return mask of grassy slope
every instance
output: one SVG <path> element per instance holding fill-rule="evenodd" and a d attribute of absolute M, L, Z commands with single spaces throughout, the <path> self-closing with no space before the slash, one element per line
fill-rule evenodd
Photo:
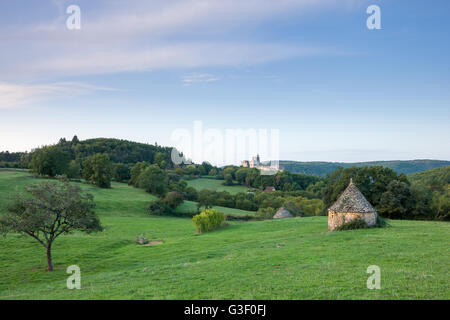
<path fill-rule="evenodd" d="M 220 180 L 205 178 L 199 178 L 197 179 L 189 180 L 187 181 L 188 185 L 193 187 L 197 190 L 199 191 L 203 189 L 207 189 L 217 191 L 226 191 L 230 193 L 231 194 L 235 194 L 241 192 L 245 192 L 249 189 L 247 187 L 239 185 L 231 186 L 225 186 L 222 184 L 225 180 Z"/>
<path fill-rule="evenodd" d="M 249 211 L 233 208 L 224 207 L 220 206 L 213 206 L 213 208 L 218 210 L 225 214 L 229 215 L 238 216 L 255 215 L 256 211 Z M 197 213 L 197 202 L 189 201 L 185 200 L 181 205 L 176 208 L 176 211 L 182 213 Z"/>
<path fill-rule="evenodd" d="M 144 211 L 152 197 L 140 190 L 116 183 L 110 191 L 84 186 L 92 191 L 98 204 L 98 213 L 106 229 L 103 233 L 88 235 L 77 233 L 57 239 L 54 246 L 54 260 L 56 271 L 52 273 L 45 272 L 45 253 L 38 243 L 28 237 L 12 235 L 0 240 L 0 299 L 110 299 L 115 298 L 132 299 L 215 299 L 233 298 L 238 299 L 321 299 L 377 299 L 450 298 L 449 276 L 450 264 L 448 245 L 450 225 L 444 222 L 392 221 L 392 228 L 327 233 L 327 217 L 297 218 L 257 222 L 237 223 L 217 231 L 196 236 L 191 220 L 182 218 L 150 217 Z M 20 188 L 34 180 L 22 173 L 7 173 L 0 171 L 0 209 L 8 195 L 17 184 Z M 80 265 L 82 274 L 82 290 L 66 290 L 66 267 L 73 264 Z M 374 264 L 380 266 L 382 274 L 382 290 L 366 289 L 367 267 Z M 145 247 L 134 245 L 135 234 L 146 231 L 148 238 L 164 240 L 164 245 Z"/>

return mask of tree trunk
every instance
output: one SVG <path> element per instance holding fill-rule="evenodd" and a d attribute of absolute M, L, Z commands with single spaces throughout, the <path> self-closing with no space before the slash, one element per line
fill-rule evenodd
<path fill-rule="evenodd" d="M 52 243 L 48 244 L 46 249 L 47 255 L 47 261 L 48 267 L 47 271 L 49 272 L 53 271 L 53 267 L 51 253 L 51 244 Z"/>

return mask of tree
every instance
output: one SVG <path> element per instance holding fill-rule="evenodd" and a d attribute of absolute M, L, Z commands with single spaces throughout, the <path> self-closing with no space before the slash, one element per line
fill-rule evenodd
<path fill-rule="evenodd" d="M 108 154 L 96 154 L 84 160 L 83 167 L 83 178 L 87 181 L 99 187 L 104 188 L 111 188 L 112 170 L 112 166 Z"/>
<path fill-rule="evenodd" d="M 399 175 L 394 171 L 392 169 L 379 166 L 372 166 L 370 167 L 351 167 L 346 169 L 339 167 L 326 177 L 326 185 L 322 190 L 323 193 L 324 211 L 332 205 L 342 193 L 348 185 L 351 177 L 354 183 L 373 206 L 378 209 L 383 193 L 387 191 L 389 185 L 393 180 L 410 185 L 405 175 L 401 174 Z M 386 195 L 385 202 L 386 204 L 388 200 Z M 390 205 L 394 205 L 392 201 Z"/>
<path fill-rule="evenodd" d="M 51 250 L 54 240 L 59 236 L 63 234 L 68 234 L 76 230 L 88 233 L 103 230 L 99 219 L 94 211 L 95 206 L 92 194 L 82 194 L 80 187 L 71 185 L 67 183 L 44 182 L 40 184 L 29 186 L 25 191 L 30 195 L 18 194 L 9 206 L 8 211 L 0 217 L 0 230 L 5 236 L 9 232 L 15 232 L 29 235 L 46 248 L 48 271 L 53 271 L 53 266 Z"/>
<path fill-rule="evenodd" d="M 77 160 L 73 160 L 69 163 L 66 174 L 69 179 L 73 179 L 80 178 L 81 171 L 81 167 Z"/>
<path fill-rule="evenodd" d="M 173 209 L 182 204 L 184 200 L 183 196 L 180 192 L 174 191 L 172 191 L 167 194 L 164 200 L 165 200 L 166 204 Z"/>
<path fill-rule="evenodd" d="M 248 170 L 247 168 L 239 168 L 235 173 L 235 177 L 239 184 L 245 184 L 245 182 Z"/>
<path fill-rule="evenodd" d="M 158 165 L 161 169 L 165 169 L 167 165 L 166 156 L 166 154 L 159 152 L 155 155 L 154 163 Z"/>
<path fill-rule="evenodd" d="M 75 145 L 79 143 L 80 142 L 77 136 L 78 135 L 75 135 L 72 140 L 71 142 L 73 146 L 74 145 Z"/>
<path fill-rule="evenodd" d="M 194 164 L 190 164 L 188 165 L 184 168 L 183 169 L 183 173 L 186 175 L 196 175 L 197 173 L 197 169 L 195 165 Z"/>
<path fill-rule="evenodd" d="M 203 167 L 204 171 L 205 172 L 201 174 L 205 175 L 208 174 L 213 168 L 213 167 L 209 162 L 203 161 L 205 162 L 202 162 L 201 166 Z"/>
<path fill-rule="evenodd" d="M 71 160 L 68 152 L 64 151 L 58 146 L 49 146 L 36 150 L 33 154 L 33 156 L 30 164 L 32 171 L 40 175 L 53 177 L 59 175 L 66 174 L 69 164 Z"/>
<path fill-rule="evenodd" d="M 130 172 L 130 176 L 129 185 L 133 185 L 133 186 L 137 187 L 138 179 L 140 175 L 144 170 L 150 166 L 150 164 L 144 161 L 143 162 L 139 162 L 135 164 L 132 168 Z"/>
<path fill-rule="evenodd" d="M 224 177 L 228 174 L 229 174 L 233 177 L 231 178 L 234 179 L 234 175 L 237 168 L 233 166 L 228 166 L 230 167 L 227 167 L 223 169 L 223 173 Z"/>
<path fill-rule="evenodd" d="M 198 199 L 197 208 L 200 209 L 201 207 L 205 207 L 205 209 L 211 208 L 215 201 L 215 192 L 207 189 L 203 189 L 198 192 Z"/>
<path fill-rule="evenodd" d="M 406 183 L 394 180 L 388 184 L 387 191 L 383 193 L 381 197 L 380 202 L 377 208 L 381 216 L 389 218 L 400 219 L 406 218 L 408 213 L 413 207 L 413 203 L 409 187 Z"/>
<path fill-rule="evenodd" d="M 186 200 L 195 201 L 199 200 L 198 199 L 198 194 L 196 189 L 190 186 L 188 187 L 186 187 L 184 191 Z"/>
<path fill-rule="evenodd" d="M 128 165 L 121 163 L 116 163 L 114 166 L 113 170 L 114 176 L 115 181 L 120 182 L 128 182 L 131 176 L 130 175 L 130 168 Z"/>
<path fill-rule="evenodd" d="M 152 165 L 148 167 L 139 175 L 137 183 L 138 187 L 146 190 L 146 192 L 152 193 L 161 196 L 165 194 L 166 190 L 166 178 L 163 170 L 162 170 L 156 165 Z"/>
<path fill-rule="evenodd" d="M 231 174 L 229 173 L 228 173 L 224 175 L 224 181 L 225 179 L 224 185 L 230 186 L 233 185 L 233 178 Z"/>
<path fill-rule="evenodd" d="M 437 191 L 433 192 L 431 207 L 434 213 L 434 218 L 437 220 L 442 220 L 449 221 L 450 219 L 450 188 L 447 184 L 447 187 L 445 191 L 445 193 L 441 194 Z"/>

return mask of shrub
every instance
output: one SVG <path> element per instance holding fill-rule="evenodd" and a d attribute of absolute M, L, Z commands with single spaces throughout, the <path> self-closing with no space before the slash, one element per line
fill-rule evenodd
<path fill-rule="evenodd" d="M 198 194 L 195 188 L 191 187 L 187 187 L 184 192 L 185 194 L 185 198 L 188 200 L 193 201 L 197 201 L 198 199 Z"/>
<path fill-rule="evenodd" d="M 219 211 L 214 209 L 205 209 L 199 214 L 193 217 L 193 222 L 199 233 L 202 233 L 217 229 L 222 226 L 225 218 L 223 214 Z"/>
<path fill-rule="evenodd" d="M 356 229 L 373 228 L 380 228 L 384 227 L 389 226 L 389 223 L 378 214 L 377 213 L 377 217 L 376 224 L 372 226 L 368 226 L 366 222 L 363 219 L 359 218 L 343 224 L 336 229 L 337 231 L 350 230 Z"/>
<path fill-rule="evenodd" d="M 336 230 L 339 231 L 349 230 L 360 229 L 368 228 L 368 226 L 366 222 L 360 218 L 358 218 L 343 224 L 339 226 Z"/>
<path fill-rule="evenodd" d="M 257 213 L 255 214 L 255 218 L 263 220 L 268 219 L 272 219 L 276 212 L 276 209 L 272 208 L 273 207 L 269 207 L 267 208 L 262 208 L 258 209 Z"/>
<path fill-rule="evenodd" d="M 183 196 L 184 195 L 179 192 L 175 191 L 172 191 L 167 194 L 164 200 L 164 201 L 167 205 L 173 209 L 182 204 L 184 200 Z"/>
<path fill-rule="evenodd" d="M 377 218 L 376 223 L 374 227 L 380 228 L 390 226 L 390 225 L 387 221 L 387 220 L 383 218 L 378 214 L 377 213 Z"/>
<path fill-rule="evenodd" d="M 157 201 L 152 202 L 149 207 L 148 210 L 150 214 L 159 215 L 169 215 L 173 214 L 174 211 L 173 210 L 170 206 L 168 206 L 166 202 L 161 200 L 157 200 Z"/>

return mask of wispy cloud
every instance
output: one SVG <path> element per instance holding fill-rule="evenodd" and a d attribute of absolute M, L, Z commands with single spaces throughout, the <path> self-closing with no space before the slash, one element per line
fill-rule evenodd
<path fill-rule="evenodd" d="M 185 75 L 181 77 L 181 81 L 183 84 L 183 86 L 189 86 L 195 83 L 206 83 L 218 81 L 220 78 L 215 75 L 206 73 L 192 73 L 194 74 Z"/>
<path fill-rule="evenodd" d="M 39 101 L 63 97 L 72 97 L 97 91 L 115 91 L 115 89 L 95 86 L 81 83 L 61 82 L 63 83 L 41 84 L 38 85 L 34 84 L 20 84 L 0 83 L 0 109 L 15 108 L 13 107 L 25 106 Z"/>
<path fill-rule="evenodd" d="M 146 71 L 165 68 L 195 68 L 217 66 L 234 66 L 255 64 L 308 55 L 333 54 L 333 49 L 312 46 L 305 44 L 279 43 L 257 41 L 249 42 L 247 37 L 239 37 L 243 30 L 249 30 L 259 23 L 287 16 L 298 17 L 317 9 L 330 8 L 345 8 L 344 3 L 355 3 L 356 0 L 244 0 L 189 0 L 145 1 L 141 0 L 118 2 L 99 0 L 94 11 L 90 2 L 83 0 L 77 1 L 81 8 L 82 22 L 82 30 L 70 31 L 65 29 L 65 12 L 61 13 L 62 1 L 53 0 L 56 5 L 54 19 L 46 24 L 5 27 L 0 37 L 0 51 L 4 57 L 0 61 L 0 74 L 6 79 L 17 81 L 32 78 L 97 74 L 137 71 Z M 240 32 L 235 32 L 239 28 Z"/>

